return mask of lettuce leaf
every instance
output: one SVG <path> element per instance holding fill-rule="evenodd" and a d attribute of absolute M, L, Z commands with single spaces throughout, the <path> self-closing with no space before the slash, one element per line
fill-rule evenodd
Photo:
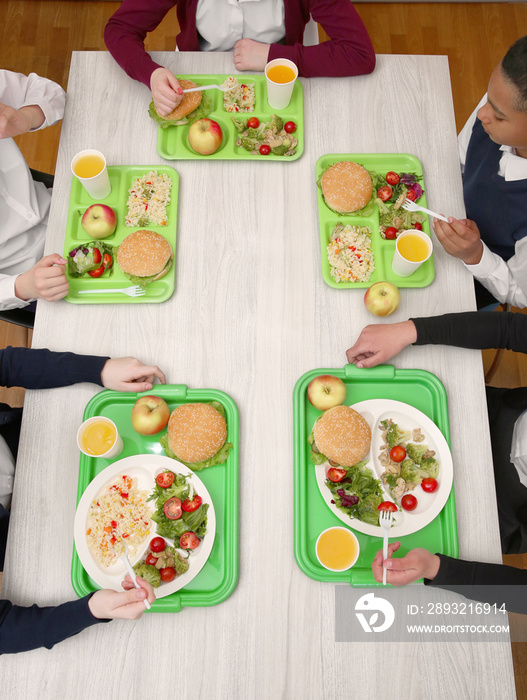
<path fill-rule="evenodd" d="M 151 102 L 149 106 L 149 116 L 163 129 L 174 126 L 189 124 L 207 116 L 212 111 L 212 101 L 210 97 L 205 94 L 203 94 L 201 102 L 196 109 L 184 117 L 178 120 L 169 120 L 162 116 L 156 111 L 153 100 Z"/>

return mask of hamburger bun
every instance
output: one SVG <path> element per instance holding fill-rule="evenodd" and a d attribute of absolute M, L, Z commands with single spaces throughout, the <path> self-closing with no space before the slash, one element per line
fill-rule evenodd
<path fill-rule="evenodd" d="M 197 91 L 192 93 L 185 93 L 181 102 L 177 105 L 173 111 L 166 115 L 160 115 L 164 119 L 168 121 L 179 121 L 195 110 L 200 104 L 202 100 L 202 91 Z M 197 87 L 195 83 L 189 80 L 183 79 L 177 79 L 182 89 L 187 89 Z"/>
<path fill-rule="evenodd" d="M 368 423 L 362 415 L 350 407 L 343 405 L 339 405 L 324 412 L 315 423 L 313 430 L 315 443 L 319 451 L 333 462 L 345 467 L 353 466 L 362 460 L 369 452 L 371 441 L 371 430 Z"/>
<path fill-rule="evenodd" d="M 373 190 L 372 180 L 367 170 L 357 163 L 349 161 L 340 161 L 331 166 L 324 174 L 320 181 L 322 193 L 326 204 L 333 210 L 339 213 L 346 214 L 352 213 L 361 209 L 367 205 L 371 198 Z"/>
<path fill-rule="evenodd" d="M 171 414 L 168 423 L 168 446 L 177 458 L 186 463 L 197 463 L 211 458 L 221 449 L 225 442 L 227 435 L 227 428 L 225 419 L 212 405 L 203 403 L 192 403 L 179 405 Z"/>
<path fill-rule="evenodd" d="M 138 230 L 128 235 L 118 247 L 116 257 L 118 266 L 127 275 L 134 277 L 139 277 L 159 279 L 167 273 L 171 266 L 173 257 L 171 247 L 168 241 L 158 233 L 147 230 Z"/>

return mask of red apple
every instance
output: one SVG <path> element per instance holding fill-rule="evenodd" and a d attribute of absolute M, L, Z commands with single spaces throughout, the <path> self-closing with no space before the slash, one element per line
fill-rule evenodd
<path fill-rule="evenodd" d="M 364 298 L 364 302 L 367 310 L 372 314 L 376 316 L 387 316 L 393 313 L 398 308 L 400 301 L 400 294 L 398 288 L 392 283 L 384 281 L 380 281 L 372 285 L 366 292 Z"/>
<path fill-rule="evenodd" d="M 102 204 L 95 204 L 88 207 L 84 213 L 81 220 L 81 224 L 85 232 L 94 239 L 103 239 L 113 234 L 116 228 L 117 219 L 114 210 L 109 206 Z"/>
<path fill-rule="evenodd" d="M 131 418 L 132 426 L 137 433 L 144 435 L 152 435 L 158 433 L 167 425 L 170 414 L 170 410 L 167 404 L 162 398 L 156 396 L 148 395 L 139 398 L 135 403 L 132 409 Z"/>
<path fill-rule="evenodd" d="M 210 155 L 216 152 L 221 145 L 223 139 L 223 135 L 221 127 L 217 122 L 207 118 L 203 118 L 198 120 L 190 125 L 188 133 L 188 141 L 193 150 L 199 154 L 204 155 Z"/>
<path fill-rule="evenodd" d="M 321 375 L 314 378 L 309 384 L 307 390 L 307 396 L 312 405 L 317 409 L 323 411 L 343 403 L 346 396 L 346 387 L 343 381 L 338 377 L 331 375 Z"/>

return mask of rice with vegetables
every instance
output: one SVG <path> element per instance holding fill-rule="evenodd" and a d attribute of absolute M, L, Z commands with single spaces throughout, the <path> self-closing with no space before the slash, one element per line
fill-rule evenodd
<path fill-rule="evenodd" d="M 124 546 L 120 537 L 125 538 L 132 558 L 152 531 L 150 522 L 151 508 L 147 505 L 148 491 L 140 491 L 137 486 L 137 478 L 121 475 L 109 485 L 105 487 L 104 492 L 91 503 L 88 514 L 86 534 L 89 547 L 94 558 L 98 564 L 107 567 L 116 563 L 117 559 L 124 551 Z"/>
<path fill-rule="evenodd" d="M 231 76 L 222 83 L 222 87 L 229 87 L 234 86 L 232 89 L 225 93 L 223 98 L 225 111 L 229 113 L 248 112 L 253 112 L 255 103 L 255 89 L 254 84 L 240 84 L 235 77 Z"/>
<path fill-rule="evenodd" d="M 133 227 L 140 227 L 150 224 L 167 225 L 167 215 L 166 208 L 170 201 L 170 196 L 172 181 L 167 174 L 158 175 L 157 171 L 151 171 L 134 182 L 129 190 L 129 197 L 127 202 L 128 212 L 126 219 L 126 226 Z"/>
<path fill-rule="evenodd" d="M 334 229 L 327 247 L 328 258 L 331 268 L 331 276 L 338 282 L 364 282 L 368 281 L 375 268 L 371 246 L 371 238 L 372 232 L 370 227 L 345 225 L 339 223 Z"/>

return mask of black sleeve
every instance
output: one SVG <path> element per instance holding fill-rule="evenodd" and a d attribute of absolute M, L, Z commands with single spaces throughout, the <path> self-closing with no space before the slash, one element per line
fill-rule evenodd
<path fill-rule="evenodd" d="M 446 589 L 460 594 L 467 598 L 500 606 L 504 604 L 508 612 L 527 613 L 527 570 L 503 565 L 468 561 L 453 558 L 438 554 L 441 563 L 438 573 L 433 580 L 425 579 L 425 585 Z"/>
<path fill-rule="evenodd" d="M 449 314 L 433 317 L 426 317 L 411 319 L 417 328 L 417 338 L 416 345 L 439 344 L 475 349 L 502 348 L 520 352 L 527 352 L 527 315 L 511 312 L 466 312 Z"/>
<path fill-rule="evenodd" d="M 8 347 L 0 351 L 0 386 L 10 387 L 17 386 L 29 389 L 38 389 L 62 387 L 82 382 L 91 382 L 102 386 L 101 373 L 105 363 L 110 358 L 105 357 L 81 355 L 67 352 L 53 352 L 46 349 L 33 349 Z"/>
<path fill-rule="evenodd" d="M 29 607 L 13 605 L 8 600 L 0 600 L 0 654 L 23 652 L 42 647 L 50 649 L 59 642 L 77 634 L 84 629 L 95 624 L 109 620 L 99 620 L 91 614 L 88 605 L 91 594 L 81 599 L 69 602 L 53 607 L 45 607 L 41 608 L 36 605 Z"/>

